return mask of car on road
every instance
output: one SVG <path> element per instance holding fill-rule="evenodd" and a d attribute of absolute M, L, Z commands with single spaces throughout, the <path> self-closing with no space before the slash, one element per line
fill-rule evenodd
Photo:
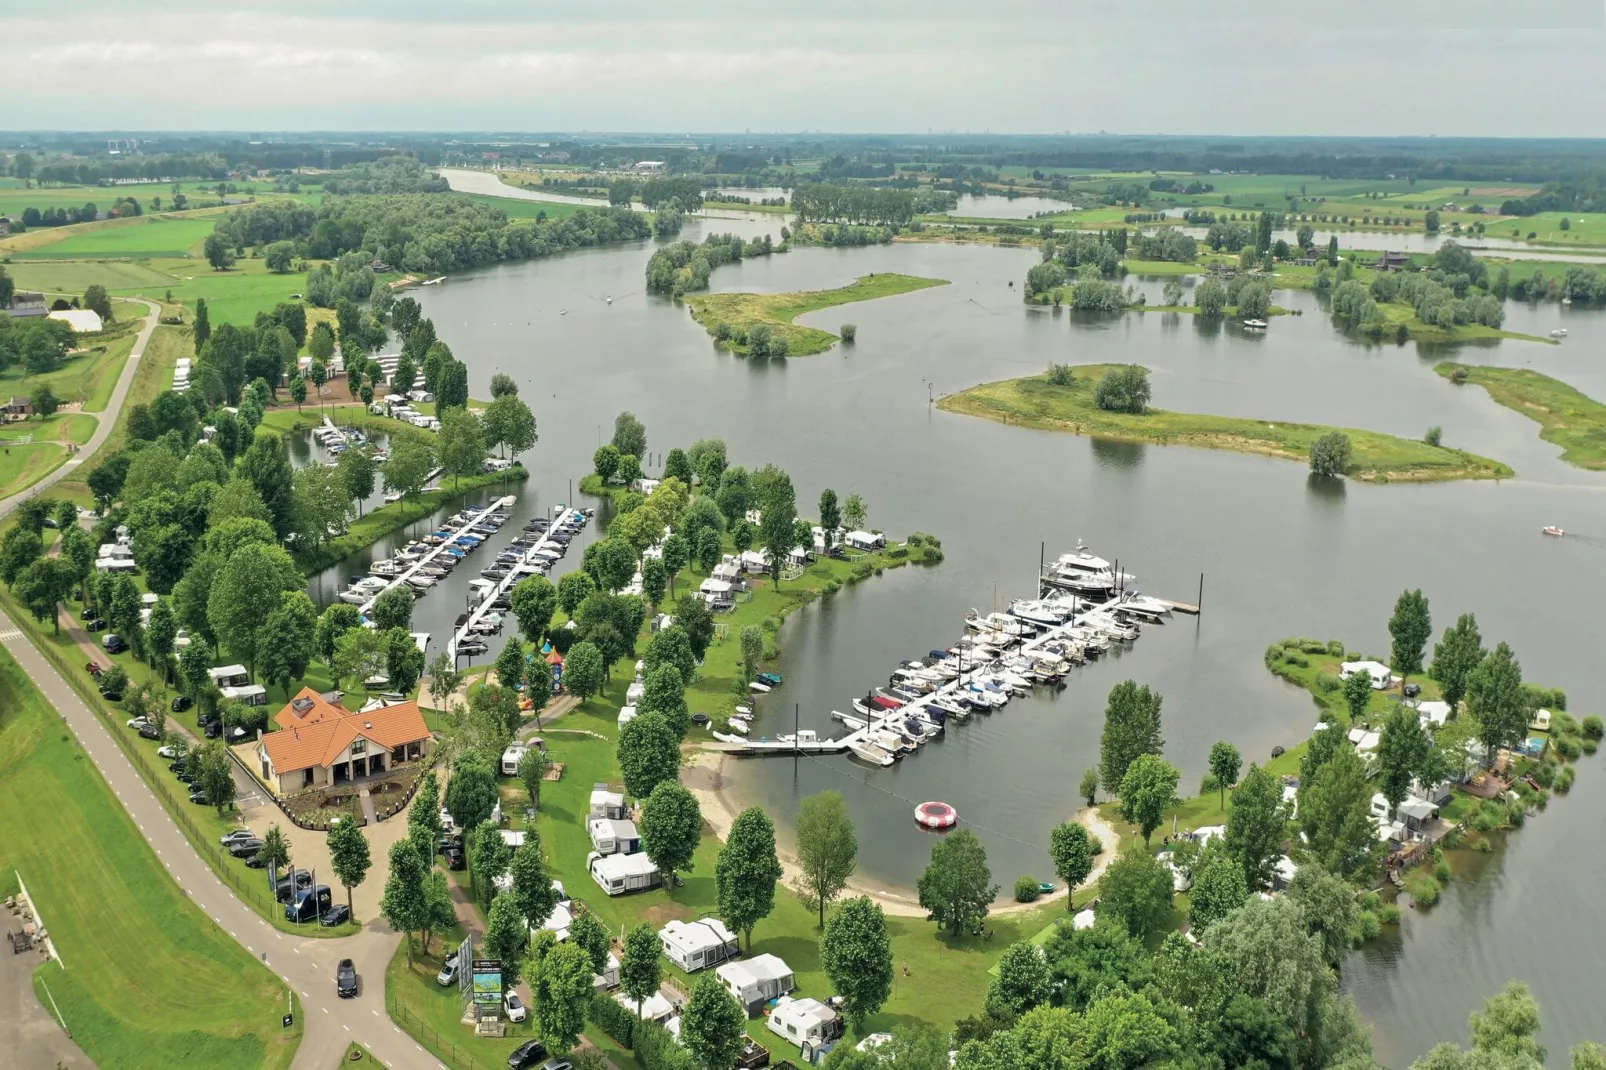
<path fill-rule="evenodd" d="M 337 995 L 341 998 L 348 998 L 355 997 L 358 993 L 358 980 L 353 961 L 349 958 L 340 960 L 337 966 Z"/>
<path fill-rule="evenodd" d="M 248 840 L 258 838 L 247 828 L 239 828 L 224 834 L 220 837 L 220 844 L 225 847 L 229 847 L 235 842 L 243 840 Z"/>
<path fill-rule="evenodd" d="M 447 848 L 444 854 L 447 865 L 450 870 L 459 871 L 466 868 L 466 863 L 464 852 L 458 847 Z"/>
<path fill-rule="evenodd" d="M 143 738 L 154 741 L 159 740 L 164 736 L 162 730 L 152 723 L 147 722 L 138 727 L 138 734 Z"/>
<path fill-rule="evenodd" d="M 102 645 L 107 652 L 114 655 L 125 652 L 129 649 L 128 643 L 120 636 L 114 632 L 105 636 L 102 641 Z"/>
<path fill-rule="evenodd" d="M 437 983 L 443 987 L 457 984 L 459 967 L 457 954 L 453 953 L 445 961 L 437 976 Z"/>
<path fill-rule="evenodd" d="M 174 698 L 170 705 L 172 712 L 183 712 L 193 707 L 193 700 L 189 697 L 180 695 Z"/>
<path fill-rule="evenodd" d="M 244 858 L 254 855 L 260 851 L 264 845 L 263 840 L 256 838 L 237 840 L 230 843 L 228 849 L 231 855 L 238 858 Z"/>
<path fill-rule="evenodd" d="M 510 989 L 504 993 L 503 1003 L 506 1017 L 511 1022 L 524 1022 L 529 1012 L 516 991 Z"/>
<path fill-rule="evenodd" d="M 336 927 L 350 920 L 351 916 L 350 908 L 343 904 L 337 904 L 327 911 L 320 920 L 320 924 L 324 927 Z"/>
<path fill-rule="evenodd" d="M 516 1049 L 509 1055 L 508 1064 L 510 1070 L 524 1070 L 536 1066 L 548 1056 L 548 1049 L 540 1040 L 529 1040 Z"/>

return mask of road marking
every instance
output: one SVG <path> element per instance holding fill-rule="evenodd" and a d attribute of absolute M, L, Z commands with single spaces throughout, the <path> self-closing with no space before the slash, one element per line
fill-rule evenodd
<path fill-rule="evenodd" d="M 350 1030 L 350 1026 L 348 1025 L 343 1025 L 344 1029 L 349 1032 Z"/>
<path fill-rule="evenodd" d="M 320 1009 L 322 1009 L 325 1014 L 329 1013 L 328 1007 L 324 1007 Z"/>

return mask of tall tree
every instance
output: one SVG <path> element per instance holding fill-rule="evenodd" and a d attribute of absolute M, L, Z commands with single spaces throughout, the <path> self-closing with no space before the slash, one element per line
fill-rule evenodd
<path fill-rule="evenodd" d="M 270 522 L 281 539 L 294 530 L 294 474 L 282 437 L 265 431 L 254 439 L 239 462 L 239 471 L 250 481 L 267 508 Z"/>
<path fill-rule="evenodd" d="M 483 905 L 489 905 L 495 893 L 494 881 L 509 871 L 513 858 L 513 852 L 496 824 L 487 819 L 472 828 L 465 838 L 473 883 Z"/>
<path fill-rule="evenodd" d="M 893 954 L 885 915 L 880 906 L 867 897 L 858 897 L 844 902 L 826 925 L 820 944 L 821 963 L 837 995 L 842 998 L 844 1012 L 854 1032 L 861 1032 L 867 1019 L 879 1011 L 891 994 L 894 975 Z"/>
<path fill-rule="evenodd" d="M 1393 615 L 1389 622 L 1389 630 L 1392 637 L 1391 656 L 1391 667 L 1405 677 L 1422 671 L 1424 651 L 1431 634 L 1431 619 L 1428 602 L 1419 589 L 1403 591 L 1396 603 Z"/>
<path fill-rule="evenodd" d="M 374 493 L 378 468 L 372 453 L 367 447 L 358 447 L 344 450 L 337 463 L 337 468 L 344 491 L 356 508 L 358 515 L 361 515 L 362 502 Z"/>
<path fill-rule="evenodd" d="M 483 947 L 487 957 L 499 960 L 503 986 L 512 987 L 519 982 L 529 941 L 529 933 L 514 897 L 500 896 L 490 905 L 483 940 Z"/>
<path fill-rule="evenodd" d="M 1358 921 L 1359 909 L 1352 886 L 1314 861 L 1306 861 L 1296 872 L 1286 894 L 1303 908 L 1309 931 L 1321 939 L 1327 962 L 1336 969 L 1351 946 L 1351 935 Z"/>
<path fill-rule="evenodd" d="M 1356 669 L 1342 680 L 1342 693 L 1351 721 L 1357 723 L 1364 721 L 1371 702 L 1374 685 L 1374 678 L 1368 671 Z"/>
<path fill-rule="evenodd" d="M 830 549 L 835 531 L 841 526 L 842 516 L 836 493 L 833 489 L 828 488 L 821 493 L 819 504 L 819 516 L 820 524 L 825 533 L 824 537 L 826 549 Z"/>
<path fill-rule="evenodd" d="M 352 889 L 363 883 L 371 864 L 370 849 L 366 838 L 354 820 L 347 817 L 336 824 L 328 833 L 327 844 L 331 858 L 331 867 L 336 878 L 346 890 L 348 911 L 352 910 Z"/>
<path fill-rule="evenodd" d="M 601 690 L 606 666 L 601 652 L 593 642 L 583 641 L 573 644 L 564 662 L 563 681 L 565 689 L 576 695 L 583 703 L 592 695 Z"/>
<path fill-rule="evenodd" d="M 1129 680 L 1116 685 L 1109 693 L 1101 742 L 1101 757 L 1100 778 L 1107 792 L 1119 793 L 1127 768 L 1141 754 L 1159 754 L 1163 746 L 1160 711 L 1163 699 L 1159 693 Z"/>
<path fill-rule="evenodd" d="M 410 839 L 403 838 L 392 845 L 389 856 L 390 868 L 381 902 L 381 911 L 392 928 L 406 933 L 409 965 L 412 960 L 413 934 L 422 930 L 427 919 L 424 882 L 429 867 Z"/>
<path fill-rule="evenodd" d="M 1045 956 L 1041 948 L 1027 941 L 1020 941 L 1007 947 L 997 965 L 997 973 L 989 985 L 985 1008 L 987 1015 L 1001 1021 L 1012 1021 L 1036 1007 L 1047 1003 L 1054 990 Z"/>
<path fill-rule="evenodd" d="M 541 958 L 535 970 L 535 1018 L 538 1031 L 555 1052 L 569 1052 L 577 1044 L 585 1023 L 585 1010 L 593 994 L 593 975 L 589 958 L 584 950 L 570 943 L 555 946 Z"/>
<path fill-rule="evenodd" d="M 477 750 L 460 753 L 453 761 L 451 778 L 448 784 L 445 803 L 455 825 L 466 832 L 476 828 L 490 817 L 498 794 L 495 777 L 488 758 Z"/>
<path fill-rule="evenodd" d="M 638 799 L 647 798 L 660 783 L 674 781 L 678 775 L 680 763 L 679 738 L 665 717 L 651 712 L 637 715 L 620 730 L 617 755 L 627 793 Z"/>
<path fill-rule="evenodd" d="M 1433 745 L 1423 728 L 1418 712 L 1402 704 L 1395 707 L 1384 724 L 1378 748 L 1378 757 L 1381 771 L 1380 790 L 1389 803 L 1391 819 L 1408 795 L 1412 781 L 1425 766 Z"/>
<path fill-rule="evenodd" d="M 673 886 L 677 872 L 690 870 L 700 838 L 702 818 L 696 799 L 688 790 L 672 780 L 663 780 L 655 785 L 642 807 L 640 830 L 642 849 L 664 875 L 665 883 Z M 753 917 L 749 924 L 756 922 L 759 917 Z M 721 896 L 722 909 L 726 898 Z"/>
<path fill-rule="evenodd" d="M 638 1008 L 638 1018 L 645 1000 L 658 991 L 662 981 L 661 942 L 651 925 L 642 922 L 630 928 L 625 936 L 620 971 L 620 987 L 625 996 Z"/>
<path fill-rule="evenodd" d="M 1139 828 L 1147 846 L 1153 831 L 1163 820 L 1165 812 L 1177 802 L 1176 790 L 1181 772 L 1156 754 L 1141 754 L 1129 765 L 1121 783 L 1120 793 L 1122 814 L 1125 819 Z"/>
<path fill-rule="evenodd" d="M 265 627 L 269 613 L 280 604 L 284 592 L 301 590 L 303 583 L 299 570 L 286 552 L 278 546 L 252 544 L 241 547 L 224 564 L 211 585 L 207 600 L 207 618 L 220 643 L 236 656 L 242 658 L 252 670 L 260 654 L 259 637 Z"/>
<path fill-rule="evenodd" d="M 690 997 L 682 1009 L 680 1041 L 701 1064 L 707 1067 L 727 1067 L 733 1065 L 744 1045 L 746 1017 L 743 1009 L 711 973 L 704 973 L 693 986 Z"/>
<path fill-rule="evenodd" d="M 1281 845 L 1286 833 L 1286 823 L 1282 803 L 1282 788 L 1280 780 L 1252 763 L 1249 770 L 1236 790 L 1228 817 L 1225 844 L 1227 852 L 1242 868 L 1247 887 L 1254 891 L 1270 885 L 1272 872 L 1281 851 Z"/>
<path fill-rule="evenodd" d="M 1376 866 L 1378 851 L 1377 829 L 1370 810 L 1373 791 L 1366 777 L 1366 764 L 1353 747 L 1338 729 L 1330 728 L 1316 735 L 1338 737 L 1329 756 L 1308 779 L 1302 777 L 1298 803 L 1298 819 L 1310 856 L 1330 871 L 1352 881 L 1369 876 Z"/>
<path fill-rule="evenodd" d="M 557 604 L 557 590 L 550 580 L 543 576 L 528 576 L 514 585 L 509 595 L 512 611 L 518 619 L 520 630 L 527 641 L 537 645 L 541 643 Z"/>
<path fill-rule="evenodd" d="M 1446 630 L 1441 641 L 1435 645 L 1429 676 L 1440 683 L 1444 701 L 1455 711 L 1466 694 L 1467 682 L 1472 672 L 1485 656 L 1477 623 L 1474 614 L 1460 614 L 1455 624 Z"/>
<path fill-rule="evenodd" d="M 1170 917 L 1174 887 L 1173 876 L 1169 868 L 1145 851 L 1132 850 L 1124 853 L 1107 867 L 1100 879 L 1098 914 L 1116 919 L 1130 935 L 1141 941 L 1165 927 Z"/>
<path fill-rule="evenodd" d="M 548 765 L 545 753 L 538 747 L 529 747 L 519 761 L 516 774 L 530 796 L 532 806 L 540 807 L 540 787 L 545 777 Z"/>
<path fill-rule="evenodd" d="M 750 807 L 737 816 L 716 859 L 715 876 L 718 910 L 725 923 L 743 935 L 750 953 L 752 931 L 758 921 L 769 915 L 773 909 L 775 888 L 783 872 L 776 851 L 773 823 L 761 807 Z"/>
<path fill-rule="evenodd" d="M 1189 923 L 1194 932 L 1201 932 L 1210 925 L 1242 906 L 1248 900 L 1249 890 L 1242 866 L 1233 858 L 1225 854 L 1214 854 L 1203 865 L 1190 888 Z"/>
<path fill-rule="evenodd" d="M 856 866 L 857 840 L 853 824 L 842 796 L 835 791 L 825 791 L 801 800 L 796 823 L 796 833 L 799 865 L 802 870 L 804 898 L 818 908 L 820 927 L 824 929 L 826 906 L 842 893 Z"/>
<path fill-rule="evenodd" d="M 933 845 L 930 862 L 917 883 L 920 905 L 928 911 L 929 919 L 956 936 L 979 928 L 999 887 L 991 883 L 991 874 L 986 862 L 986 853 L 979 839 L 967 828 L 959 828 Z"/>
<path fill-rule="evenodd" d="M 1211 772 L 1217 783 L 1221 805 L 1225 807 L 1225 790 L 1237 782 L 1242 765 L 1242 758 L 1237 748 L 1228 742 L 1218 741 L 1211 748 L 1208 761 Z"/>
<path fill-rule="evenodd" d="M 1529 710 L 1522 686 L 1522 676 L 1520 664 L 1507 644 L 1502 641 L 1468 676 L 1466 701 L 1479 726 L 1479 738 L 1487 750 L 1486 763 L 1493 764 L 1499 749 L 1517 746 L 1526 736 Z"/>
<path fill-rule="evenodd" d="M 850 529 L 858 530 L 863 528 L 867 520 L 867 509 L 863 498 L 858 492 L 850 492 L 842 506 L 842 522 Z"/>
<path fill-rule="evenodd" d="M 771 556 L 770 570 L 773 579 L 778 585 L 780 570 L 787 555 L 795 544 L 796 499 L 794 489 L 789 475 L 774 465 L 767 465 L 753 475 L 753 484 L 758 506 L 761 512 L 760 529 L 764 547 Z"/>
<path fill-rule="evenodd" d="M 1055 827 L 1051 832 L 1049 853 L 1056 873 L 1067 885 L 1066 910 L 1072 910 L 1075 888 L 1086 880 L 1091 871 L 1094 857 L 1093 844 L 1087 829 L 1079 823 L 1065 822 Z"/>
<path fill-rule="evenodd" d="M 446 473 L 452 475 L 455 489 L 461 476 L 479 473 L 483 468 L 486 451 L 482 428 L 479 419 L 465 409 L 454 408 L 443 412 L 441 419 L 442 425 L 438 439 L 440 462 Z"/>
<path fill-rule="evenodd" d="M 616 417 L 614 434 L 611 443 L 620 455 L 630 455 L 640 458 L 646 454 L 647 434 L 644 424 L 632 413 L 625 410 Z"/>

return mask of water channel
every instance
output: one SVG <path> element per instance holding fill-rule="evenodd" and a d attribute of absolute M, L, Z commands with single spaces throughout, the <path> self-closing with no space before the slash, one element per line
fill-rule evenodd
<path fill-rule="evenodd" d="M 1203 615 L 1149 628 L 1126 653 L 1076 671 L 1065 688 L 974 719 L 892 769 L 871 771 L 843 759 L 734 762 L 732 792 L 785 818 L 801 796 L 827 788 L 843 791 L 859 825 L 864 876 L 908 888 L 923 867 L 932 842 L 910 820 L 913 803 L 940 797 L 978 829 L 1000 885 L 1026 872 L 1047 876 L 1046 832 L 1076 808 L 1076 780 L 1095 761 L 1105 693 L 1129 676 L 1164 692 L 1166 754 L 1196 787 L 1212 741 L 1232 739 L 1251 760 L 1303 738 L 1315 716 L 1307 696 L 1275 681 L 1261 666 L 1265 645 L 1288 633 L 1344 638 L 1351 647 L 1386 652 L 1386 616 L 1402 587 L 1423 587 L 1440 628 L 1461 611 L 1477 612 L 1487 641 L 1510 640 L 1530 678 L 1568 689 L 1574 710 L 1599 709 L 1603 682 L 1592 615 L 1606 598 L 1606 543 L 1540 538 L 1544 523 L 1606 536 L 1606 478 L 1561 464 L 1530 421 L 1432 373 L 1445 357 L 1546 370 L 1597 397 L 1606 396 L 1606 370 L 1590 358 L 1606 340 L 1606 316 L 1581 310 L 1508 304 L 1510 329 L 1543 335 L 1560 323 L 1571 331 L 1563 346 L 1507 341 L 1476 347 L 1359 344 L 1335 330 L 1310 293 L 1278 292 L 1297 311 L 1259 335 L 1152 312 L 1095 321 L 1021 306 L 1018 288 L 1036 250 L 913 243 L 848 250 L 806 248 L 718 269 L 715 289 L 776 292 L 837 286 L 867 272 L 896 271 L 950 280 L 949 286 L 804 317 L 818 327 L 857 322 L 858 344 L 809 358 L 760 363 L 721 353 L 683 308 L 641 289 L 649 243 L 473 272 L 416 294 L 441 335 L 470 366 L 472 394 L 484 397 L 493 372 L 513 374 L 541 424 L 518 507 L 525 516 L 567 499 L 618 411 L 629 408 L 646 421 L 652 453 L 710 435 L 726 438 L 733 462 L 786 467 L 805 511 L 825 486 L 866 496 L 872 526 L 940 535 L 948 560 L 935 570 L 899 569 L 798 613 L 783 632 L 785 686 L 764 701 L 755 734 L 790 730 L 796 703 L 804 727 L 831 730 L 830 712 L 884 679 L 897 662 L 958 638 L 964 611 L 1030 593 L 1041 545 L 1052 557 L 1082 540 L 1137 575 L 1143 592 L 1193 602 L 1203 574 Z M 1449 890 L 1426 917 L 1409 913 L 1399 938 L 1353 957 L 1344 974 L 1387 1064 L 1402 1065 L 1439 1039 L 1463 1036 L 1467 1014 L 1510 977 L 1530 981 L 1542 1003 L 1552 1052 L 1598 1031 L 1593 979 L 1606 947 L 1584 904 L 1606 878 L 1606 853 L 1579 848 L 1606 799 L 1601 760 L 1585 759 L 1577 787 Z M 1447 442 L 1510 462 L 1520 475 L 1508 482 L 1414 486 L 1311 483 L 1301 464 L 1210 451 L 1101 442 L 950 415 L 929 405 L 930 396 L 1038 370 L 1050 362 L 1137 361 L 1153 369 L 1154 404 L 1166 408 L 1365 427 L 1414 437 L 1439 424 Z M 462 605 L 463 575 L 419 601 L 415 619 L 441 643 Z M 689 224 L 687 232 L 777 233 L 783 217 L 752 215 Z M 328 598 L 336 578 L 366 569 L 365 553 L 314 582 Z"/>

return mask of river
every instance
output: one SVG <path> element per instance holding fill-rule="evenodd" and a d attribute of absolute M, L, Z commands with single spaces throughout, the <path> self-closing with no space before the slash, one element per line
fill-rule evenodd
<path fill-rule="evenodd" d="M 1431 372 L 1445 356 L 1551 371 L 1595 396 L 1606 396 L 1606 371 L 1592 357 L 1606 337 L 1600 312 L 1508 304 L 1510 329 L 1540 334 L 1565 323 L 1571 334 L 1563 346 L 1508 341 L 1460 348 L 1358 344 L 1335 330 L 1310 293 L 1280 292 L 1277 299 L 1304 314 L 1277 318 L 1263 335 L 1153 312 L 1095 321 L 1020 305 L 1018 286 L 1038 252 L 977 245 L 905 244 L 857 249 L 805 248 L 716 270 L 716 290 L 787 291 L 841 285 L 857 275 L 890 270 L 951 280 L 943 287 L 803 317 L 817 327 L 857 322 L 857 345 L 787 362 L 750 361 L 719 352 L 682 306 L 642 292 L 643 267 L 654 246 L 645 243 L 468 273 L 416 294 L 441 335 L 470 366 L 472 394 L 484 397 L 493 372 L 513 374 L 541 423 L 519 509 L 527 514 L 567 499 L 619 409 L 644 419 L 652 454 L 710 435 L 726 438 L 734 462 L 788 468 L 805 512 L 824 487 L 864 494 L 872 526 L 940 535 L 948 558 L 938 569 L 898 569 L 797 614 L 783 632 L 785 687 L 764 700 L 756 733 L 790 730 L 796 703 L 804 728 L 832 729 L 829 713 L 885 679 L 897 662 L 958 638 L 963 611 L 1030 593 L 1042 543 L 1052 557 L 1082 540 L 1138 576 L 1143 592 L 1193 602 L 1203 577 L 1203 615 L 1149 628 L 1126 653 L 1076 671 L 1066 688 L 972 720 L 892 769 L 871 771 L 843 759 L 737 762 L 732 790 L 786 820 L 801 796 L 829 787 L 844 792 L 859 826 L 865 875 L 908 887 L 923 867 L 932 842 L 910 820 L 913 803 L 940 797 L 977 828 L 1001 886 L 1025 872 L 1047 877 L 1046 832 L 1076 808 L 1076 781 L 1095 762 L 1105 693 L 1128 676 L 1165 693 L 1165 755 L 1184 770 L 1184 790 L 1197 786 L 1211 742 L 1230 739 L 1252 760 L 1304 737 L 1315 716 L 1308 697 L 1271 678 L 1260 661 L 1266 644 L 1289 633 L 1341 638 L 1369 652 L 1387 651 L 1386 619 L 1401 588 L 1423 587 L 1440 629 L 1461 611 L 1477 612 L 1487 640 L 1510 640 L 1530 678 L 1568 689 L 1574 710 L 1599 708 L 1602 679 L 1592 614 L 1606 598 L 1602 542 L 1540 537 L 1544 523 L 1606 535 L 1606 478 L 1562 465 L 1531 422 Z M 1554 1053 L 1598 1030 L 1590 992 L 1606 940 L 1579 901 L 1606 880 L 1606 855 L 1576 848 L 1606 797 L 1600 761 L 1585 760 L 1573 797 L 1559 799 L 1426 917 L 1409 916 L 1400 938 L 1352 958 L 1345 975 L 1388 1063 L 1399 1066 L 1439 1039 L 1464 1035 L 1466 1015 L 1510 977 L 1530 981 L 1545 1008 L 1546 1040 Z M 1151 367 L 1157 407 L 1367 427 L 1413 437 L 1440 424 L 1446 441 L 1513 464 L 1517 480 L 1418 486 L 1311 483 L 1301 464 L 1210 451 L 1100 442 L 945 414 L 928 397 L 1038 370 L 1050 362 L 1138 361 Z M 443 637 L 461 607 L 462 576 L 417 603 L 417 626 Z M 716 230 L 776 234 L 783 218 L 750 214 L 744 220 L 689 223 L 685 238 Z M 332 578 L 366 568 L 365 554 L 329 573 Z M 1159 281 L 1137 281 L 1158 300 Z"/>

